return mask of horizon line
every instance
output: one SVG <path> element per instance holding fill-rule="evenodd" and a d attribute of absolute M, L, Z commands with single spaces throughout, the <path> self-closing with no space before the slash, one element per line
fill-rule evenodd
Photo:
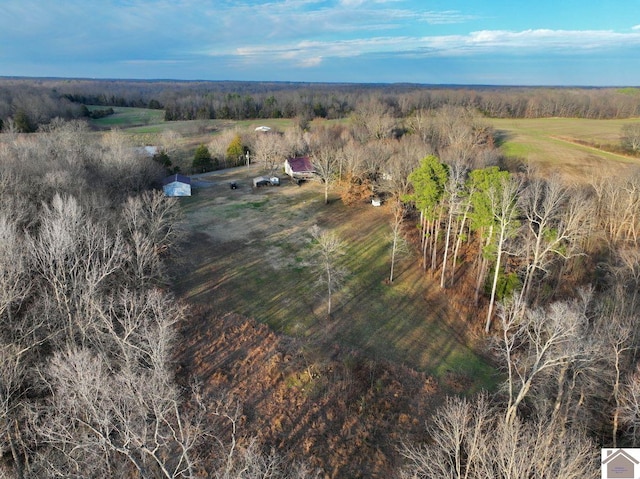
<path fill-rule="evenodd" d="M 231 79 L 219 80 L 204 79 L 144 78 L 86 77 L 42 76 L 14 75 L 0 75 L 0 79 L 29 80 L 65 80 L 88 81 L 107 81 L 140 82 L 152 83 L 157 82 L 192 83 L 261 83 L 319 85 L 336 85 L 355 86 L 359 85 L 380 86 L 404 86 L 427 87 L 478 88 L 554 88 L 563 89 L 567 88 L 594 89 L 640 88 L 640 85 L 590 85 L 568 84 L 494 84 L 472 83 L 441 83 L 395 82 L 359 82 L 337 81 L 313 81 L 291 80 L 235 80 Z"/>

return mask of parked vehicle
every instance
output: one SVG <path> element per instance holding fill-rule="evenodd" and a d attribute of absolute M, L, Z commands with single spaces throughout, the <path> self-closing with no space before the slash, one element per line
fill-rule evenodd
<path fill-rule="evenodd" d="M 270 186 L 279 186 L 280 184 L 280 180 L 279 178 L 274 176 L 274 177 L 261 176 L 259 177 L 255 177 L 253 180 L 253 187 Z"/>

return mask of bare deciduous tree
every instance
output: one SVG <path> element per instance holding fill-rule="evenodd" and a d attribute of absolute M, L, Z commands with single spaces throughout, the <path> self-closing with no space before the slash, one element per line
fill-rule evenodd
<path fill-rule="evenodd" d="M 415 137 L 404 137 L 390 145 L 391 152 L 388 160 L 383 157 L 379 167 L 382 171 L 381 177 L 379 181 L 379 188 L 383 193 L 399 199 L 406 198 L 411 192 L 412 187 L 409 176 L 414 170 L 420 166 L 420 160 L 428 155 L 430 150 L 427 146 L 415 140 Z"/>
<path fill-rule="evenodd" d="M 159 137 L 159 145 L 165 152 L 170 153 L 179 145 L 182 135 L 176 131 L 171 129 L 166 129 L 168 130 L 163 130 Z"/>
<path fill-rule="evenodd" d="M 566 260 L 579 253 L 579 239 L 589 230 L 588 223 L 591 211 L 585 198 L 563 186 L 557 178 L 553 178 L 547 181 L 539 178 L 534 178 L 523 192 L 520 203 L 522 212 L 526 219 L 526 232 L 524 239 L 526 266 L 521 292 L 523 302 L 528 303 L 536 272 L 548 273 L 548 265 L 553 261 L 554 257 L 560 257 Z"/>
<path fill-rule="evenodd" d="M 392 215 L 391 222 L 391 253 L 390 266 L 389 283 L 393 283 L 394 277 L 395 266 L 397 258 L 401 256 L 409 253 L 410 249 L 406 239 L 403 233 L 404 215 L 404 204 L 399 200 L 395 198 L 391 198 L 391 211 Z"/>
<path fill-rule="evenodd" d="M 628 398 L 624 390 L 623 380 L 631 362 L 634 345 L 633 341 L 635 316 L 632 309 L 614 306 L 608 314 L 600 314 L 600 323 L 597 328 L 601 335 L 603 356 L 607 361 L 600 371 L 599 376 L 607 379 L 611 389 L 611 396 L 613 400 L 613 414 L 611 419 L 613 447 L 617 447 L 618 437 L 620 426 L 620 417 L 624 409 L 623 404 Z"/>
<path fill-rule="evenodd" d="M 464 399 L 447 397 L 445 405 L 438 410 L 434 416 L 432 424 L 428 429 L 432 442 L 427 446 L 403 445 L 402 453 L 409 462 L 409 466 L 404 470 L 406 478 L 453 478 L 460 479 L 477 477 L 478 466 L 484 460 L 483 455 L 487 448 L 485 435 L 487 430 L 492 427 L 495 412 L 490 405 L 486 395 L 480 395 L 474 404 Z"/>
<path fill-rule="evenodd" d="M 127 295 L 123 297 L 120 306 L 105 318 L 103 331 L 115 347 L 100 349 L 99 355 L 86 348 L 70 348 L 64 352 L 56 353 L 48 366 L 45 376 L 50 393 L 34 424 L 42 443 L 50 444 L 59 454 L 47 455 L 51 468 L 75 470 L 77 474 L 92 477 L 121 467 L 121 459 L 127 461 L 143 477 L 162 477 L 169 479 L 184 477 L 195 478 L 195 457 L 192 451 L 202 436 L 201 415 L 185 414 L 169 367 L 174 341 L 173 325 L 181 315 L 181 309 L 173 307 L 170 300 L 155 290 L 146 295 Z"/>
<path fill-rule="evenodd" d="M 498 187 L 491 187 L 488 192 L 491 208 L 491 212 L 494 220 L 497 238 L 496 247 L 496 257 L 490 298 L 485 327 L 485 333 L 490 331 L 498 281 L 502 265 L 502 257 L 506 252 L 505 248 L 508 240 L 515 232 L 518 219 L 517 216 L 517 198 L 521 188 L 521 182 L 513 177 L 501 178 Z"/>
<path fill-rule="evenodd" d="M 318 178 L 324 185 L 324 203 L 329 204 L 329 191 L 331 187 L 338 179 L 338 170 L 339 162 L 337 152 L 332 147 L 326 146 L 316 151 L 312 154 L 311 160 Z"/>
<path fill-rule="evenodd" d="M 266 133 L 260 132 L 256 137 L 254 142 L 253 159 L 259 163 L 263 164 L 266 171 L 273 173 L 285 160 L 289 154 L 286 142 L 280 133 Z"/>
<path fill-rule="evenodd" d="M 333 295 L 340 289 L 347 274 L 345 269 L 340 264 L 340 258 L 346 254 L 343 242 L 333 233 L 321 230 L 316 224 L 311 229 L 311 235 L 313 239 L 314 255 L 313 264 L 318 275 L 317 284 L 325 288 L 326 294 L 327 316 L 330 319 L 332 312 Z"/>
<path fill-rule="evenodd" d="M 32 266 L 42 280 L 45 288 L 51 295 L 63 325 L 61 329 L 65 331 L 67 341 L 74 342 L 77 334 L 84 338 L 91 314 L 88 309 L 92 298 L 99 293 L 106 280 L 122 266 L 124 259 L 124 244 L 120 233 L 111 234 L 105 225 L 99 225 L 84 215 L 82 209 L 75 198 L 56 195 L 53 199 L 51 206 L 44 205 L 40 228 L 36 237 L 28 235 L 26 240 L 31 256 Z"/>
<path fill-rule="evenodd" d="M 112 195 L 128 194 L 141 192 L 149 188 L 152 183 L 162 178 L 165 174 L 164 167 L 140 151 L 125 134 L 118 130 L 112 130 L 102 136 L 100 145 L 101 149 L 95 164 L 96 170 L 94 174 L 98 174 L 111 191 Z"/>
<path fill-rule="evenodd" d="M 621 142 L 624 147 L 634 152 L 640 151 L 640 124 L 636 123 L 624 124 L 621 131 Z"/>
<path fill-rule="evenodd" d="M 591 183 L 596 197 L 595 217 L 611 248 L 624 243 L 638 247 L 638 235 L 640 231 L 640 218 L 638 214 L 640 202 L 640 175 L 636 174 L 622 178 L 618 177 L 601 177 Z"/>
<path fill-rule="evenodd" d="M 507 308 L 502 308 L 500 312 L 503 340 L 501 348 L 508 374 L 507 386 L 508 400 L 505 415 L 505 422 L 513 424 L 519 407 L 539 380 L 550 371 L 558 372 L 571 363 L 579 360 L 582 354 L 590 353 L 574 346 L 580 343 L 587 323 L 586 308 L 589 298 L 588 293 L 581 301 L 552 303 L 548 309 L 525 310 L 517 297 Z"/>
<path fill-rule="evenodd" d="M 24 398 L 25 390 L 25 378 L 27 371 L 24 357 L 25 349 L 20 350 L 18 345 L 1 342 L 0 347 L 0 449 L 9 450 L 13 461 L 11 468 L 17 478 L 22 479 L 24 475 L 24 458 L 20 447 L 22 443 L 21 438 L 22 432 L 18 426 L 19 422 L 20 410 L 23 406 L 21 403 Z M 5 468 L 0 465 L 0 478 Z"/>
<path fill-rule="evenodd" d="M 232 165 L 234 166 L 241 163 L 238 158 L 227 158 L 227 149 L 236 136 L 240 135 L 239 130 L 227 129 L 215 135 L 207 145 L 209 151 L 212 157 L 218 160 L 219 164 L 225 167 Z M 229 165 L 227 164 L 227 160 L 229 160 Z"/>
<path fill-rule="evenodd" d="M 23 240 L 19 235 L 15 223 L 4 212 L 0 212 L 0 324 L 4 323 L 6 317 L 7 323 L 12 324 L 12 309 L 17 306 L 27 295 L 30 288 Z"/>
<path fill-rule="evenodd" d="M 145 192 L 140 195 L 129 197 L 125 203 L 122 212 L 122 221 L 128 245 L 128 259 L 127 268 L 132 271 L 133 279 L 132 284 L 136 287 L 143 288 L 164 277 L 161 258 L 165 254 L 174 246 L 179 218 L 178 205 L 174 198 L 167 198 L 160 192 Z"/>
<path fill-rule="evenodd" d="M 565 479 L 596 478 L 593 465 L 597 460 L 598 451 L 582 430 L 574 430 L 570 436 L 558 440 L 558 424 L 551 420 L 534 418 L 526 422 L 516 418 L 511 424 L 500 420 L 500 409 L 490 406 L 486 395 L 472 400 L 448 397 L 446 404 L 437 411 L 432 424 L 427 429 L 432 441 L 425 446 L 405 445 L 400 449 L 407 462 L 400 476 L 406 479 L 478 479 L 493 478 L 506 479 L 530 477 L 549 479 L 561 478 Z"/>
<path fill-rule="evenodd" d="M 640 438 L 640 365 L 636 370 L 627 380 L 620 392 L 620 402 L 618 416 L 621 422 L 625 425 L 631 436 L 633 447 L 636 447 Z"/>
<path fill-rule="evenodd" d="M 396 120 L 391 114 L 389 107 L 380 100 L 376 98 L 370 97 L 368 101 L 359 105 L 352 117 L 354 124 L 362 130 L 364 139 L 381 139 L 390 137 L 396 124 Z"/>
<path fill-rule="evenodd" d="M 637 305 L 638 293 L 640 286 L 640 251 L 637 247 L 629 246 L 622 246 L 614 250 L 614 258 L 611 260 L 615 262 L 609 266 L 614 276 L 616 285 L 629 291 L 631 295 L 631 299 L 630 309 L 635 309 Z"/>

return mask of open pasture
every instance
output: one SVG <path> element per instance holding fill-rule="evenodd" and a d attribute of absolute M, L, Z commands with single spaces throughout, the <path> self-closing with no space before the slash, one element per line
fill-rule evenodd
<path fill-rule="evenodd" d="M 525 162 L 529 162 L 544 172 L 559 172 L 568 179 L 577 180 L 588 179 L 595 175 L 619 173 L 623 170 L 640 165 L 640 160 L 623 155 L 609 152 L 599 148 L 577 143 L 584 142 L 594 145 L 619 146 L 622 126 L 634 122 L 640 122 L 640 119 L 610 120 L 595 120 L 568 118 L 544 118 L 542 119 L 493 119 L 489 120 L 499 134 L 501 148 L 507 157 L 515 157 Z"/>
<path fill-rule="evenodd" d="M 91 120 L 91 124 L 95 127 L 101 129 L 106 129 L 117 128 L 124 129 L 131 128 L 136 126 L 158 124 L 164 121 L 164 111 L 144 108 L 116 107 L 88 106 L 89 110 L 100 109 L 113 108 L 114 114 L 97 119 Z"/>
<path fill-rule="evenodd" d="M 445 380 L 455 377 L 463 384 L 466 392 L 495 387 L 495 372 L 480 352 L 476 351 L 454 304 L 421 269 L 416 258 L 405 258 L 400 264 L 397 277 L 392 285 L 384 283 L 389 271 L 389 215 L 384 208 L 374 208 L 368 203 L 349 208 L 334 198 L 330 205 L 324 205 L 321 184 L 307 183 L 299 187 L 286 181 L 279 187 L 250 188 L 250 178 L 259 172 L 255 166 L 210 175 L 210 186 L 196 190 L 194 196 L 182 199 L 188 238 L 183 247 L 185 261 L 175 283 L 177 293 L 192 302 L 208 305 L 220 313 L 235 312 L 268 324 L 276 331 L 328 345 L 335 343 L 363 351 L 373 359 L 382 358 L 411 366 Z M 309 265 L 310 241 L 309 228 L 314 224 L 337 233 L 345 243 L 347 251 L 342 263 L 350 272 L 345 287 L 335 297 L 334 315 L 331 319 L 326 318 L 324 290 L 316 285 L 317 278 Z M 229 188 L 230 179 L 239 181 L 240 188 L 234 191 Z"/>

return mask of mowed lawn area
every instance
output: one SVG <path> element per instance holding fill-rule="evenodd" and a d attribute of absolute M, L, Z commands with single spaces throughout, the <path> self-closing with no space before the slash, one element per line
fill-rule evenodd
<path fill-rule="evenodd" d="M 545 118 L 543 119 L 492 119 L 488 120 L 498 132 L 502 149 L 505 155 L 527 161 L 539 167 L 545 172 L 558 171 L 569 179 L 587 179 L 604 174 L 614 174 L 640 165 L 640 159 L 628 157 L 577 143 L 575 141 L 583 141 L 592 144 L 619 146 L 622 126 L 629 123 L 640 123 L 640 119 L 608 120 L 596 120 L 565 118 Z"/>
<path fill-rule="evenodd" d="M 110 108 L 114 109 L 114 114 L 106 116 L 102 118 L 91 120 L 91 124 L 97 128 L 104 129 L 118 128 L 123 129 L 143 125 L 157 124 L 164 121 L 164 110 L 156 110 L 143 108 L 121 107 L 88 106 L 88 110 L 102 110 Z"/>
<path fill-rule="evenodd" d="M 329 205 L 323 203 L 322 184 L 306 183 L 299 187 L 285 180 L 281 187 L 250 188 L 250 177 L 259 173 L 257 166 L 246 170 L 242 168 L 210 175 L 206 188 L 195 188 L 193 197 L 180 199 L 185 217 L 186 239 L 181 257 L 185 259 L 173 284 L 177 293 L 192 303 L 206 305 L 219 314 L 235 312 L 268 324 L 276 331 L 308 340 L 309 344 L 325 346 L 329 355 L 331 343 L 363 351 L 373 359 L 383 359 L 405 364 L 446 380 L 454 375 L 469 393 L 482 388 L 494 388 L 498 379 L 494 368 L 474 345 L 474 341 L 446 293 L 422 271 L 416 257 L 405 257 L 399 264 L 393 285 L 385 284 L 389 274 L 390 216 L 386 208 L 375 208 L 369 202 L 348 208 L 335 196 Z M 314 224 L 337 234 L 345 242 L 346 254 L 341 263 L 349 272 L 344 288 L 336 295 L 332 320 L 326 317 L 326 290 L 316 284 L 317 278 L 310 263 L 311 241 L 309 230 Z M 240 182 L 239 190 L 231 190 L 228 185 L 232 179 Z"/>

